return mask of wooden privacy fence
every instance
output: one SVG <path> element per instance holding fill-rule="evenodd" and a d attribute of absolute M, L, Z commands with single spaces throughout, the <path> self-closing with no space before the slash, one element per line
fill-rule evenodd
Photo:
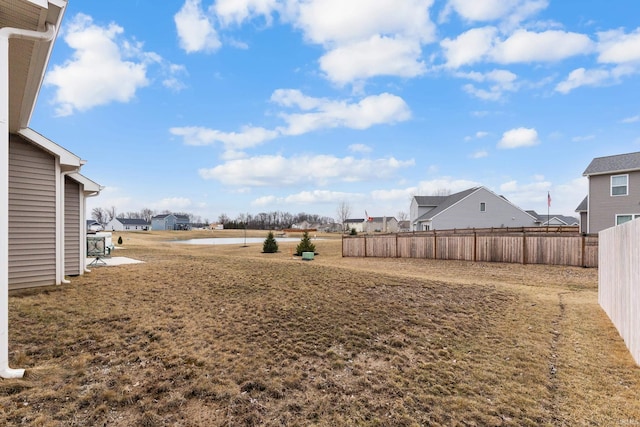
<path fill-rule="evenodd" d="M 498 262 L 532 264 L 543 264 L 594 267 L 598 267 L 598 236 L 563 232 L 500 231 L 502 229 L 468 229 L 464 230 L 433 231 L 428 232 L 357 236 L 344 236 L 342 242 L 342 257 L 386 257 L 461 260 L 480 262 Z"/>
<path fill-rule="evenodd" d="M 600 305 L 607 314 L 625 342 L 636 363 L 640 365 L 640 220 L 635 220 L 618 226 L 604 230 L 599 233 L 600 242 L 598 299 Z"/>

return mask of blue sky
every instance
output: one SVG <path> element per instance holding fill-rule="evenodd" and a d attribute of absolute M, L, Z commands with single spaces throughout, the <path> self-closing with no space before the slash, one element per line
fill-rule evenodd
<path fill-rule="evenodd" d="M 409 210 L 410 196 L 460 191 L 481 184 L 522 208 L 547 213 L 547 191 L 552 197 L 551 212 L 571 215 L 588 190 L 582 173 L 593 157 L 640 151 L 640 3 L 634 0 L 600 1 L 564 0 L 238 0 L 197 1 L 117 0 L 106 2 L 70 0 L 30 127 L 88 161 L 81 172 L 105 187 L 101 195 L 88 201 L 88 208 L 115 206 L 119 214 L 144 208 L 189 212 L 213 221 L 222 213 L 229 216 L 272 211 L 305 212 L 336 217 L 337 205 L 346 200 L 354 216 L 396 216 Z"/>

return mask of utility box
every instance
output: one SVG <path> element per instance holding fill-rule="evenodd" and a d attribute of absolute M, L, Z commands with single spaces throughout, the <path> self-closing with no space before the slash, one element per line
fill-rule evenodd
<path fill-rule="evenodd" d="M 313 260 L 314 258 L 314 252 L 302 252 L 302 260 Z"/>

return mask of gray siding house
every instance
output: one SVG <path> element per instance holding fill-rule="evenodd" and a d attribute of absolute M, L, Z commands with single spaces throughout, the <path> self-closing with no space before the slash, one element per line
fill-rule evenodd
<path fill-rule="evenodd" d="M 503 197 L 481 186 L 472 188 L 447 196 L 413 196 L 410 207 L 410 222 L 412 231 L 438 230 L 470 228 L 511 227 L 526 227 L 535 225 L 536 218 L 513 204 Z"/>
<path fill-rule="evenodd" d="M 586 233 L 596 233 L 605 229 L 640 217 L 640 152 L 594 158 L 583 173 L 588 179 L 588 195 L 576 210 L 584 220 L 580 230 Z"/>
<path fill-rule="evenodd" d="M 187 215 L 175 214 L 160 214 L 152 217 L 151 222 L 151 226 L 152 230 L 190 230 L 191 226 L 189 218 Z"/>
<path fill-rule="evenodd" d="M 101 187 L 78 174 L 85 161 L 29 128 L 29 124 L 56 35 L 66 7 L 66 0 L 0 0 L 0 75 L 9 78 L 0 80 L 0 104 L 9 108 L 0 108 L 0 159 L 0 169 L 8 172 L 0 175 L 0 270 L 0 293 L 5 294 L 8 290 L 65 283 L 65 276 L 84 273 L 85 229 L 84 197 L 100 192 Z M 6 312 L 5 307 L 0 307 L 0 312 Z"/>

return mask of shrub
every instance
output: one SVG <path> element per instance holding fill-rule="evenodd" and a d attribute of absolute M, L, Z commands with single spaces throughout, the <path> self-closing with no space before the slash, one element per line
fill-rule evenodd
<path fill-rule="evenodd" d="M 303 234 L 301 241 L 297 246 L 296 249 L 296 255 L 301 256 L 303 252 L 314 252 L 315 254 L 315 246 L 316 245 L 312 244 L 307 231 L 306 230 Z"/>
<path fill-rule="evenodd" d="M 355 228 L 352 228 L 350 232 L 350 235 L 355 235 L 353 236 L 357 235 L 357 232 Z"/>
<path fill-rule="evenodd" d="M 120 235 L 117 241 L 118 245 L 122 245 L 123 241 L 121 236 Z"/>
<path fill-rule="evenodd" d="M 268 235 L 263 244 L 263 253 L 276 253 L 278 250 L 278 245 L 274 237 L 274 236 L 273 232 L 269 231 Z"/>

